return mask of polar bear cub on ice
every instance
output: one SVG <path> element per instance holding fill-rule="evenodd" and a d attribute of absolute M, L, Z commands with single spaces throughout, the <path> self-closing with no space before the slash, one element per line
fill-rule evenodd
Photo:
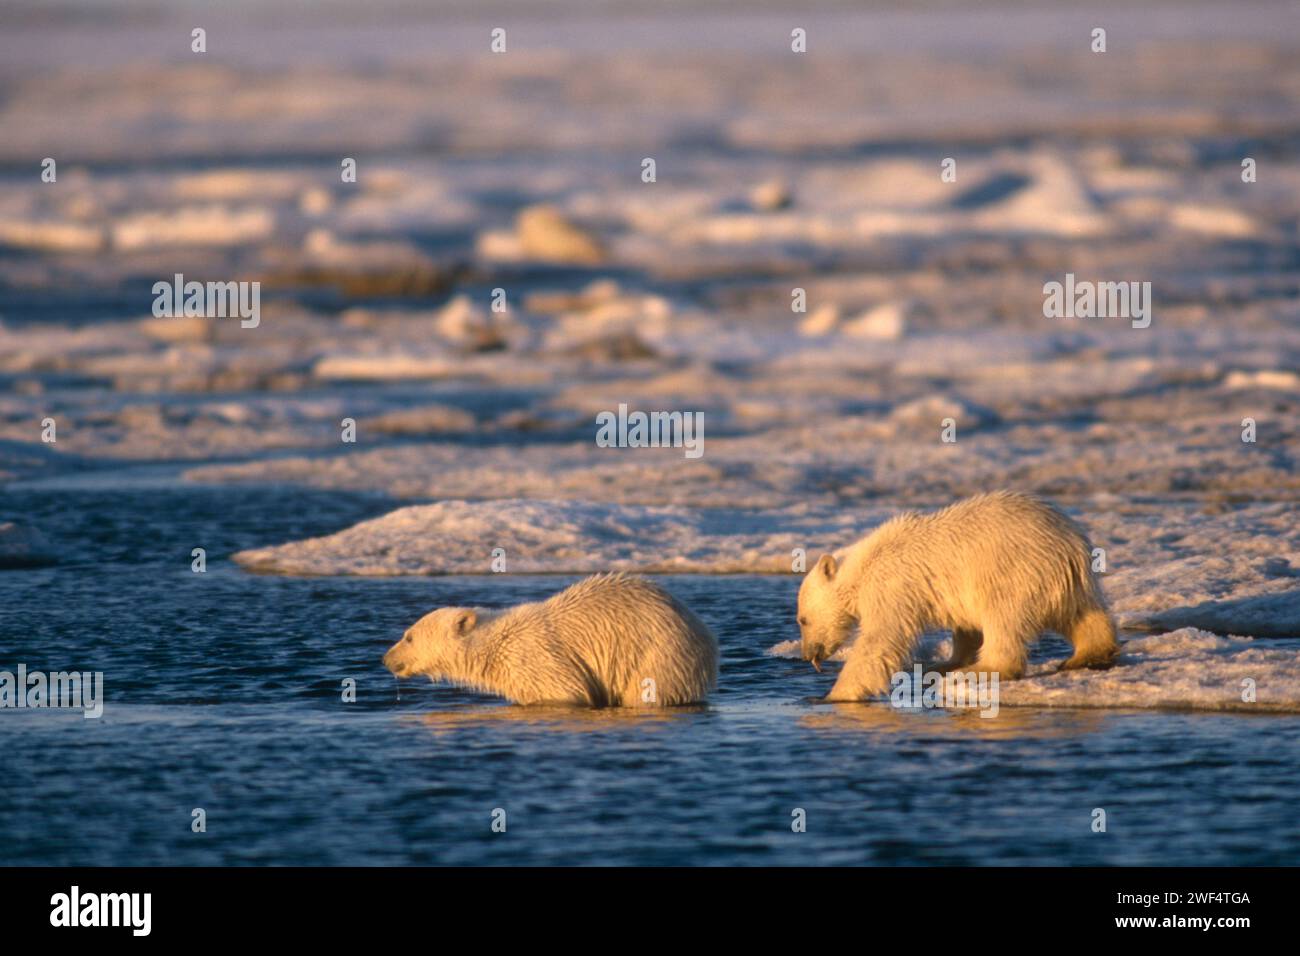
<path fill-rule="evenodd" d="M 1032 496 L 1007 491 L 972 497 L 932 514 L 905 513 L 894 518 L 836 557 L 824 554 L 802 582 L 798 598 L 802 657 L 817 666 L 843 643 L 856 626 L 859 635 L 827 699 L 834 701 L 858 700 L 889 691 L 892 675 L 906 668 L 923 631 L 944 628 L 953 631 L 952 657 L 942 668 L 997 672 L 1002 680 L 1022 677 L 1030 643 L 1044 630 L 1055 630 L 1072 641 L 1074 652 L 1061 669 L 1109 664 L 1118 650 L 1113 623 L 1091 567 L 1091 544 L 1078 526 L 1056 508 Z"/>
<path fill-rule="evenodd" d="M 664 589 L 647 579 L 621 574 L 592 576 L 545 600 L 498 611 L 456 607 L 441 608 L 424 616 L 384 655 L 384 663 L 398 678 L 416 674 L 503 696 L 519 704 L 566 704 L 599 707 L 669 706 L 703 701 L 716 682 L 719 644 L 709 628 Z"/>

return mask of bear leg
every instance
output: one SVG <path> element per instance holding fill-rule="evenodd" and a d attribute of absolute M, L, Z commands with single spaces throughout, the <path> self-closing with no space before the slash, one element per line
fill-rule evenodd
<path fill-rule="evenodd" d="M 863 700 L 874 692 L 868 689 L 868 684 L 872 682 L 871 669 L 866 666 L 851 653 L 840 672 L 831 690 L 824 699 L 828 702 L 850 702 Z"/>
<path fill-rule="evenodd" d="M 831 690 L 824 699 L 829 702 L 859 701 L 888 691 L 892 674 L 901 666 L 879 647 L 873 646 L 872 637 L 861 634 L 850 652 Z"/>
<path fill-rule="evenodd" d="M 1093 608 L 1082 613 L 1068 630 L 1067 636 L 1074 648 L 1073 655 L 1059 666 L 1059 671 L 1083 668 L 1106 668 L 1112 666 L 1119 652 L 1113 621 L 1103 609 Z"/>
<path fill-rule="evenodd" d="M 1015 680 L 1023 676 L 1026 667 L 1028 639 L 1024 638 L 1013 628 L 1000 627 L 986 627 L 983 632 L 983 643 L 979 650 L 977 658 L 970 669 L 976 672 L 997 673 L 1000 680 Z"/>

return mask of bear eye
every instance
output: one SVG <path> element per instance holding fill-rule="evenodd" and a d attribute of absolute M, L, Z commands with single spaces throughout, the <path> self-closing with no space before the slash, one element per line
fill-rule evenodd
<path fill-rule="evenodd" d="M 804 617 L 799 617 L 798 622 L 800 626 L 807 626 L 807 619 Z"/>
<path fill-rule="evenodd" d="M 403 639 L 405 643 L 413 643 L 413 636 L 409 634 L 406 634 Z"/>

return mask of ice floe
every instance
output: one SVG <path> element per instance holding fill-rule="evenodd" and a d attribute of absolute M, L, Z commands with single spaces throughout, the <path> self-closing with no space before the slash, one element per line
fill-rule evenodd
<path fill-rule="evenodd" d="M 1189 627 L 1169 632 L 1124 640 L 1117 664 L 1106 670 L 1057 671 L 1057 661 L 1031 665 L 1024 679 L 998 682 L 999 707 L 1026 707 L 1205 710 L 1250 713 L 1300 713 L 1300 656 L 1290 642 L 1284 645 L 1242 637 L 1226 637 Z M 786 641 L 769 648 L 771 655 L 793 658 L 799 657 L 798 641 Z M 835 658 L 843 660 L 848 648 L 842 648 Z M 939 645 L 940 660 L 945 648 Z"/>

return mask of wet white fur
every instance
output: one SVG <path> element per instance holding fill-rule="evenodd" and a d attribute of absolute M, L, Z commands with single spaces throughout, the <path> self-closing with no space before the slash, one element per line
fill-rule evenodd
<path fill-rule="evenodd" d="M 384 662 L 398 677 L 416 674 L 499 695 L 521 704 L 563 704 L 593 706 L 665 706 L 701 702 L 716 683 L 719 645 L 708 627 L 663 588 L 645 578 L 615 574 L 591 576 L 546 600 L 498 611 L 466 608 L 442 608 L 422 617 L 384 657 Z"/>
<path fill-rule="evenodd" d="M 1091 567 L 1091 546 L 1081 528 L 1053 506 L 1031 496 L 1008 491 L 969 498 L 933 514 L 903 513 L 835 557 L 823 555 L 801 584 L 798 603 L 805 659 L 830 655 L 856 628 L 858 636 L 827 700 L 857 700 L 887 692 L 892 675 L 906 668 L 924 631 L 950 628 L 954 633 L 952 659 L 943 667 L 998 672 L 1002 680 L 1023 676 L 1029 644 L 1045 630 L 1060 632 L 1072 642 L 1075 654 L 1061 666 L 1068 668 L 1105 664 L 1117 650 L 1114 625 Z"/>

